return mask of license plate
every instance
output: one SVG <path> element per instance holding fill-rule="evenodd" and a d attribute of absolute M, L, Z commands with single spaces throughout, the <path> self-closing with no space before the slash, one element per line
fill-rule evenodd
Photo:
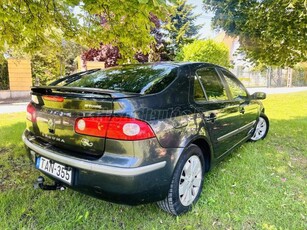
<path fill-rule="evenodd" d="M 37 160 L 36 164 L 36 168 L 37 168 L 42 171 L 47 173 L 47 174 L 51 175 L 56 178 L 69 184 L 73 183 L 72 182 L 72 168 L 68 167 L 58 163 L 46 158 L 42 157 L 38 157 Z"/>

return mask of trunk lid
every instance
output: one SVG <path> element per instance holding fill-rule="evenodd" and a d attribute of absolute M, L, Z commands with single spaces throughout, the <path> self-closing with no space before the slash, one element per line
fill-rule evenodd
<path fill-rule="evenodd" d="M 33 132 L 36 137 L 49 144 L 56 147 L 60 147 L 69 150 L 73 153 L 80 153 L 98 157 L 103 155 L 105 147 L 105 138 L 79 134 L 75 132 L 75 122 L 77 118 L 86 117 L 99 117 L 103 116 L 108 117 L 112 116 L 114 108 L 114 100 L 118 98 L 123 98 L 136 96 L 136 94 L 126 94 L 105 90 L 89 88 L 59 87 L 53 86 L 49 86 L 45 87 L 32 87 L 32 102 L 36 111 L 36 120 L 33 122 L 29 121 L 28 128 Z"/>

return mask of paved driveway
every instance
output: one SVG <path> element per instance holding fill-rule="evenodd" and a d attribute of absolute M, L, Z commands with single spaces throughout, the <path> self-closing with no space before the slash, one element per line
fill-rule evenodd
<path fill-rule="evenodd" d="M 307 91 L 307 87 L 289 87 L 291 88 L 285 87 L 280 87 L 278 88 L 247 88 L 248 90 L 251 94 L 255 92 L 264 92 L 268 94 L 272 94 L 289 93 L 296 92 Z"/>
<path fill-rule="evenodd" d="M 29 99 L 26 99 L 22 101 L 18 100 L 18 102 L 8 101 L 1 101 L 0 99 L 0 114 L 7 113 L 21 112 L 25 112 Z M 264 92 L 268 94 L 290 93 L 294 92 L 307 91 L 307 87 L 294 87 L 288 88 L 284 87 L 282 88 L 248 88 L 248 90 L 251 94 L 255 92 Z"/>
<path fill-rule="evenodd" d="M 25 112 L 26 110 L 26 109 L 28 102 L 17 102 L 19 103 L 2 104 L 0 104 L 0 114 L 7 113 L 21 112 Z"/>

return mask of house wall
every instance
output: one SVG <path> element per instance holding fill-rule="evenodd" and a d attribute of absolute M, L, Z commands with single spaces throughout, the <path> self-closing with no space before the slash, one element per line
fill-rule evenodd
<path fill-rule="evenodd" d="M 10 90 L 6 90 L 0 91 L 0 99 L 11 99 L 16 98 L 29 97 L 30 95 L 30 89 L 32 86 L 32 79 L 31 64 L 30 60 L 22 59 L 15 59 L 11 58 L 7 60 L 9 61 L 8 62 L 9 82 Z"/>
<path fill-rule="evenodd" d="M 76 59 L 77 59 L 78 67 L 78 71 L 82 71 L 94 69 L 100 68 L 103 69 L 105 68 L 105 62 L 95 61 L 86 61 L 85 63 L 79 55 Z"/>
<path fill-rule="evenodd" d="M 87 70 L 95 69 L 99 68 L 104 69 L 105 67 L 105 62 L 91 61 L 87 61 L 86 64 Z"/>

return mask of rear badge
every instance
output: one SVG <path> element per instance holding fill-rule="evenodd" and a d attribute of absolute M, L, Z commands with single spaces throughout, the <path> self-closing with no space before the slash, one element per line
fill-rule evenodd
<path fill-rule="evenodd" d="M 93 142 L 91 142 L 87 139 L 86 138 L 82 138 L 81 140 L 81 144 L 85 147 L 92 147 L 93 146 Z"/>
<path fill-rule="evenodd" d="M 103 106 L 99 105 L 85 104 L 85 108 L 94 109 L 102 109 L 102 107 Z"/>
<path fill-rule="evenodd" d="M 55 123 L 54 119 L 49 119 L 48 122 L 48 129 L 50 133 L 54 134 L 55 132 Z"/>
<path fill-rule="evenodd" d="M 63 143 L 65 143 L 64 139 L 58 137 L 52 136 L 42 133 L 41 134 L 42 136 L 51 140 Z"/>

